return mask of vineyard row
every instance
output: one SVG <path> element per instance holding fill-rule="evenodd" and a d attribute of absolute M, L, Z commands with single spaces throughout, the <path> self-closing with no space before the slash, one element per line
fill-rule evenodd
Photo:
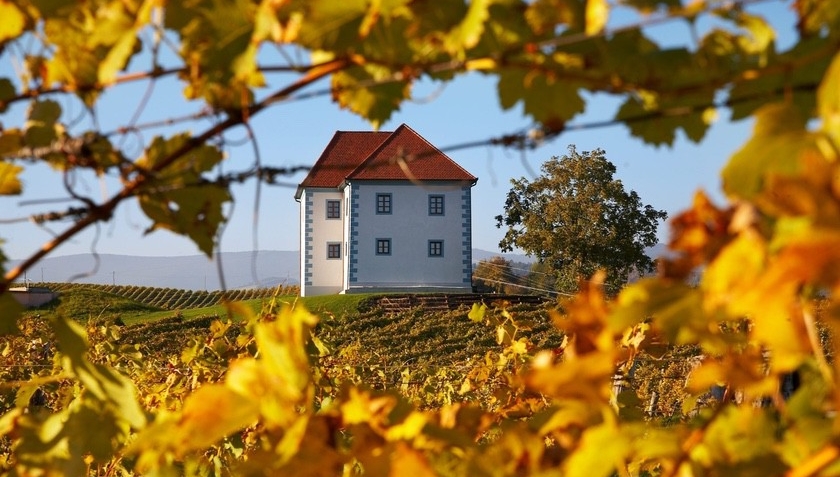
<path fill-rule="evenodd" d="M 62 283 L 44 283 L 43 285 L 58 293 L 66 292 L 77 289 L 89 289 L 122 297 L 145 305 L 163 310 L 180 310 L 206 307 L 215 305 L 225 300 L 230 301 L 240 301 L 286 295 L 296 295 L 299 291 L 298 286 L 283 286 L 272 288 L 264 288 L 205 291 L 200 291 L 143 286 L 125 285 Z"/>

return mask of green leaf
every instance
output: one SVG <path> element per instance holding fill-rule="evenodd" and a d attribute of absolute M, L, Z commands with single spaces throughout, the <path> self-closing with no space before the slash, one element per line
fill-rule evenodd
<path fill-rule="evenodd" d="M 644 14 L 649 14 L 661 9 L 665 9 L 678 8 L 682 6 L 681 0 L 623 0 L 622 4 L 628 5 L 637 9 Z"/>
<path fill-rule="evenodd" d="M 580 86 L 573 81 L 551 77 L 538 71 L 524 71 L 520 69 L 510 69 L 501 72 L 498 84 L 498 92 L 501 105 L 503 109 L 509 109 L 522 101 L 525 114 L 530 116 L 536 121 L 551 128 L 561 129 L 563 124 L 577 114 L 584 110 L 585 104 L 578 91 Z"/>
<path fill-rule="evenodd" d="M 6 292 L 0 295 L 0 336 L 15 334 L 18 332 L 17 324 L 17 320 L 22 314 L 24 309 L 22 305 L 12 296 L 11 292 Z"/>
<path fill-rule="evenodd" d="M 347 108 L 370 122 L 376 128 L 391 118 L 392 114 L 398 110 L 402 101 L 410 98 L 410 83 L 403 81 L 393 81 L 393 71 L 376 65 L 367 65 L 337 72 L 332 76 L 332 84 L 334 98 L 342 108 Z"/>
<path fill-rule="evenodd" d="M 697 342 L 698 338 L 709 333 L 708 318 L 703 311 L 702 296 L 698 290 L 686 284 L 657 279 L 644 279 L 624 288 L 618 296 L 617 303 L 609 315 L 609 326 L 618 333 L 650 318 L 670 343 L 690 343 Z"/>
<path fill-rule="evenodd" d="M 26 18 L 19 8 L 14 4 L 6 0 L 0 0 L 0 18 L 3 18 L 0 22 L 0 45 L 11 39 L 18 37 L 24 30 L 26 22 Z"/>
<path fill-rule="evenodd" d="M 5 112 L 8 106 L 7 101 L 15 97 L 16 93 L 15 87 L 11 81 L 7 78 L 0 78 L 0 113 Z"/>
<path fill-rule="evenodd" d="M 48 125 L 57 122 L 61 114 L 61 107 L 56 101 L 50 100 L 46 100 L 42 101 L 37 101 L 32 104 L 29 110 L 29 120 L 38 123 Z"/>
<path fill-rule="evenodd" d="M 489 7 L 492 0 L 475 0 L 470 2 L 467 13 L 458 26 L 457 26 L 447 34 L 445 44 L 448 51 L 458 57 L 463 57 L 466 49 L 474 47 L 478 42 L 484 30 L 485 23 L 489 16 Z"/>
<path fill-rule="evenodd" d="M 749 33 L 750 38 L 741 37 L 741 43 L 746 52 L 756 54 L 765 54 L 772 49 L 776 34 L 775 29 L 762 17 L 757 15 L 753 15 L 737 9 L 737 14 L 735 19 L 738 25 Z"/>
<path fill-rule="evenodd" d="M 15 153 L 18 153 L 25 146 L 24 137 L 20 130 L 16 129 L 8 129 L 0 132 L 0 156 L 14 157 Z"/>
<path fill-rule="evenodd" d="M 302 45 L 314 50 L 327 50 L 331 51 L 342 50 L 349 45 L 357 44 L 363 21 L 369 8 L 367 0 L 348 0 L 339 2 L 331 0 L 312 0 L 306 3 L 308 11 L 299 35 L 299 40 Z"/>
<path fill-rule="evenodd" d="M 33 148 L 49 146 L 58 139 L 59 133 L 62 129 L 61 125 L 57 123 L 61 115 L 61 108 L 57 102 L 52 100 L 34 101 L 29 108 L 27 126 L 23 137 L 26 145 Z"/>
<path fill-rule="evenodd" d="M 768 71 L 763 72 L 754 79 L 736 82 L 729 95 L 729 101 L 732 105 L 731 119 L 736 120 L 748 117 L 761 107 L 769 103 L 768 98 L 785 96 L 796 106 L 801 117 L 810 117 L 815 109 L 815 95 L 813 87 L 821 81 L 831 58 L 824 54 L 827 45 L 817 39 L 810 39 L 798 43 L 790 50 L 769 60 Z M 803 58 L 813 58 L 806 67 L 791 67 Z M 733 54 L 730 59 L 738 56 Z"/>
<path fill-rule="evenodd" d="M 101 173 L 112 167 L 118 166 L 126 160 L 121 151 L 115 148 L 111 142 L 107 137 L 99 135 L 93 132 L 88 132 L 83 135 L 85 148 L 92 162 L 92 167 L 96 170 Z"/>
<path fill-rule="evenodd" d="M 0 195 L 19 195 L 22 190 L 22 184 L 20 180 L 19 175 L 24 169 L 20 166 L 4 162 L 0 162 Z"/>
<path fill-rule="evenodd" d="M 153 172 L 138 193 L 141 207 L 144 212 L 153 222 L 147 233 L 157 229 L 166 229 L 189 237 L 194 241 L 201 251 L 210 256 L 213 250 L 214 239 L 219 226 L 224 220 L 222 205 L 232 199 L 228 189 L 222 185 L 204 182 L 201 174 L 212 169 L 222 160 L 223 156 L 219 150 L 207 145 L 195 147 L 173 160 L 173 155 L 189 147 L 190 135 L 185 133 L 167 140 L 159 137 L 154 139 L 143 157 L 137 161 L 137 167 Z M 201 187 L 200 193 L 196 193 L 195 187 Z"/>
<path fill-rule="evenodd" d="M 145 194 L 140 196 L 140 205 L 143 211 L 153 222 L 147 233 L 159 229 L 166 229 L 182 235 L 187 235 L 208 258 L 212 255 L 219 226 L 225 221 L 222 208 L 224 203 L 231 201 L 231 196 L 227 188 L 213 184 L 204 184 L 199 191 L 191 187 L 154 194 Z"/>
<path fill-rule="evenodd" d="M 770 173 L 781 174 L 794 174 L 799 168 L 799 155 L 809 146 L 813 144 L 813 136 L 806 131 L 804 119 L 796 107 L 786 102 L 766 105 L 756 112 L 756 121 L 752 137 L 740 150 L 733 155 L 722 171 L 723 190 L 732 198 L 750 200 L 762 191 L 765 177 Z"/>
<path fill-rule="evenodd" d="M 585 8 L 583 2 L 577 1 L 555 0 L 537 0 L 530 3 L 525 13 L 525 17 L 530 25 L 538 32 L 549 32 L 554 30 L 557 25 L 562 25 L 572 30 L 583 31 L 585 23 Z"/>
<path fill-rule="evenodd" d="M 689 139 L 695 142 L 701 142 L 715 115 L 709 115 L 713 97 L 713 91 L 691 94 L 683 94 L 675 96 L 649 95 L 640 94 L 643 101 L 631 96 L 621 107 L 616 116 L 617 120 L 624 121 L 632 134 L 648 143 L 656 145 L 672 145 L 676 135 L 676 130 L 681 128 Z"/>
<path fill-rule="evenodd" d="M 43 18 L 48 18 L 63 14 L 65 15 L 69 15 L 71 10 L 74 6 L 63 1 L 59 0 L 31 0 L 31 3 L 36 7 Z"/>
<path fill-rule="evenodd" d="M 810 0 L 794 2 L 793 6 L 799 15 L 800 19 L 798 25 L 799 29 L 804 33 L 813 34 L 819 34 L 822 30 L 836 28 L 840 23 L 840 3 L 832 1 L 822 1 Z"/>
<path fill-rule="evenodd" d="M 144 156 L 137 161 L 137 166 L 157 174 L 159 179 L 170 184 L 188 184 L 198 178 L 201 173 L 209 171 L 221 161 L 224 156 L 215 148 L 207 145 L 203 145 L 191 149 L 189 153 L 180 156 L 171 161 L 171 155 L 180 150 L 187 147 L 191 137 L 189 133 L 182 133 L 169 139 L 165 139 L 157 136 L 148 147 Z M 169 161 L 169 165 L 163 165 L 165 161 Z"/>

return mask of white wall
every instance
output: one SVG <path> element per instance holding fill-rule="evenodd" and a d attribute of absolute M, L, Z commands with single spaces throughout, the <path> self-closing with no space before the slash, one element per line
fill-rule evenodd
<path fill-rule="evenodd" d="M 302 249 L 301 272 L 301 296 L 310 296 L 342 292 L 344 281 L 343 263 L 346 254 L 344 235 L 345 204 L 343 193 L 332 189 L 314 189 L 308 188 L 301 196 L 302 223 L 301 225 Z M 339 219 L 327 219 L 327 200 L 337 200 L 341 202 L 340 215 Z M 341 259 L 327 259 L 327 243 L 341 243 Z"/>
<path fill-rule="evenodd" d="M 460 183 L 422 187 L 405 182 L 357 181 L 350 185 L 351 192 L 351 257 L 349 283 L 350 289 L 355 289 L 412 288 L 428 290 L 439 289 L 470 290 L 469 273 L 465 268 L 471 265 L 471 237 L 463 235 L 470 231 L 469 185 Z M 388 215 L 376 214 L 376 193 L 392 193 L 392 213 Z M 429 216 L 428 195 L 444 195 L 444 216 Z M 391 238 L 391 256 L 376 255 L 376 238 Z M 429 240 L 444 240 L 444 257 L 429 257 Z M 354 211 L 358 217 L 352 217 Z"/>

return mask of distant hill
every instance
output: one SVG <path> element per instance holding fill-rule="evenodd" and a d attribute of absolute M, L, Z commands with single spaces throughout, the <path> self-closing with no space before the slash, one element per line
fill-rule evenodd
<path fill-rule="evenodd" d="M 25 276 L 30 283 L 47 282 L 66 282 L 147 286 L 193 290 L 218 290 L 222 288 L 218 268 L 215 261 L 208 260 L 204 255 L 178 256 L 157 256 L 153 257 L 103 254 L 96 256 L 87 254 L 44 258 Z M 227 289 L 259 287 L 274 287 L 278 285 L 299 285 L 299 251 L 260 251 L 255 254 L 250 252 L 227 252 L 220 254 L 223 275 Z M 515 263 L 529 264 L 535 262 L 534 258 L 523 254 L 507 253 L 503 254 L 480 249 L 473 249 L 472 258 L 474 263 L 500 255 Z M 653 257 L 659 256 L 665 248 L 658 244 L 649 251 Z M 21 262 L 13 260 L 6 264 L 8 268 Z"/>

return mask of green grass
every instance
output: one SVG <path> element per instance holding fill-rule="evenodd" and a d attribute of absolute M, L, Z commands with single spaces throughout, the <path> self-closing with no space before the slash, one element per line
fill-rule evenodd
<path fill-rule="evenodd" d="M 96 290 L 79 287 L 61 293 L 60 298 L 32 311 L 41 315 L 59 314 L 78 321 L 85 321 L 92 319 L 103 318 L 107 319 L 119 316 L 142 316 L 158 312 L 158 308 L 147 305 L 116 295 Z"/>

